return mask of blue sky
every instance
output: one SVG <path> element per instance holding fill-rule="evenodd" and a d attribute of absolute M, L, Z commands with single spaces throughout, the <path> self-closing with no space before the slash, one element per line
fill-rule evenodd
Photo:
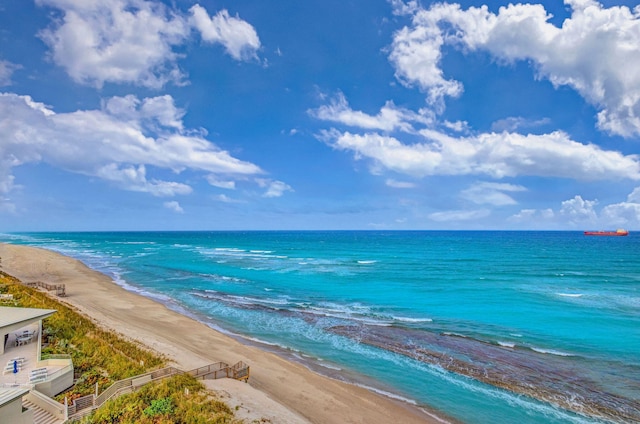
<path fill-rule="evenodd" d="M 563 229 L 640 228 L 640 8 L 631 2 L 577 0 L 511 5 L 501 2 L 436 3 L 394 0 L 257 1 L 43 0 L 4 0 L 0 10 L 0 231 L 318 229 Z"/>

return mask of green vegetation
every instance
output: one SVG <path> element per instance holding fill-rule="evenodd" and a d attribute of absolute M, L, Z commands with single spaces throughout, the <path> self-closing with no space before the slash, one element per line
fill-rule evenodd
<path fill-rule="evenodd" d="M 163 380 L 159 383 L 146 385 L 134 393 L 127 394 L 110 401 L 81 423 L 108 424 L 114 423 L 125 424 L 133 423 L 150 424 L 238 424 L 243 422 L 235 418 L 232 410 L 224 403 L 209 396 L 201 384 L 191 376 L 185 375 L 180 375 Z"/>
<path fill-rule="evenodd" d="M 167 362 L 164 358 L 133 342 L 125 340 L 114 333 L 102 329 L 68 305 L 49 297 L 45 293 L 23 285 L 12 276 L 0 271 L 0 292 L 13 294 L 14 302 L 10 306 L 56 309 L 57 313 L 43 321 L 43 338 L 47 345 L 43 350 L 43 358 L 48 354 L 71 354 L 76 374 L 80 376 L 71 390 L 58 396 L 57 400 L 63 402 L 65 397 L 71 400 L 94 392 L 97 382 L 100 393 L 116 381 L 161 368 Z M 178 375 L 154 384 L 145 385 L 135 392 L 112 399 L 91 415 L 83 419 L 82 423 L 107 424 L 147 423 L 162 424 L 174 423 L 205 424 L 235 424 L 243 422 L 235 419 L 232 410 L 224 403 L 212 397 L 198 381 L 187 375 Z"/>
<path fill-rule="evenodd" d="M 160 415 L 170 414 L 174 411 L 174 406 L 171 398 L 163 398 L 161 399 L 156 399 L 151 402 L 151 405 L 143 410 L 144 415 L 150 417 L 154 417 Z"/>

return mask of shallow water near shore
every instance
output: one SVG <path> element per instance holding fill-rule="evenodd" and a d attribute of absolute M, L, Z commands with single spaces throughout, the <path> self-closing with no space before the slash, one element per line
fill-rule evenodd
<path fill-rule="evenodd" d="M 112 277 L 116 282 L 227 331 L 241 335 L 335 377 L 342 378 L 433 408 L 461 422 L 578 423 L 640 421 L 640 331 L 640 237 L 586 237 L 577 232 L 343 232 L 232 232 L 38 233 L 0 235 L 0 241 L 43 247 L 80 259 L 87 265 Z"/>

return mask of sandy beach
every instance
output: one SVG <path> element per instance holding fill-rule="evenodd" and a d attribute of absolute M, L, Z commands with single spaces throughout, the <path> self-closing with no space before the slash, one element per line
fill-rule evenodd
<path fill-rule="evenodd" d="M 227 379 L 206 382 L 209 388 L 219 393 L 232 408 L 238 407 L 238 417 L 250 420 L 265 418 L 274 423 L 429 423 L 444 422 L 418 407 L 379 395 L 363 388 L 322 376 L 301 365 L 255 347 L 246 345 L 195 320 L 171 310 L 162 304 L 124 289 L 116 284 L 108 277 L 87 267 L 79 261 L 47 250 L 30 247 L 0 244 L 1 269 L 25 282 L 34 281 L 65 284 L 67 297 L 58 299 L 73 306 L 102 326 L 137 341 L 166 356 L 180 368 L 186 370 L 221 361 L 230 364 L 242 361 L 251 366 L 251 376 L 249 384 Z"/>

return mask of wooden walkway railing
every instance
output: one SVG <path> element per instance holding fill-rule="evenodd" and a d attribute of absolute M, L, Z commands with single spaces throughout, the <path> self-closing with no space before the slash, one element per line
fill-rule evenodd
<path fill-rule="evenodd" d="M 39 281 L 29 282 L 23 283 L 30 287 L 36 287 L 43 288 L 49 291 L 55 291 L 57 296 L 63 297 L 66 296 L 66 291 L 65 284 L 52 284 L 46 283 Z"/>
<path fill-rule="evenodd" d="M 168 367 L 115 382 L 108 388 L 97 396 L 93 394 L 75 399 L 67 408 L 69 419 L 78 419 L 90 414 L 94 410 L 102 406 L 105 402 L 123 394 L 132 392 L 141 387 L 149 383 L 156 382 L 169 377 L 180 374 L 188 374 L 198 379 L 208 379 L 231 378 L 248 381 L 250 373 L 249 366 L 241 362 L 231 366 L 221 362 L 188 371 L 183 371 L 173 367 Z"/>
<path fill-rule="evenodd" d="M 207 379 L 230 378 L 247 382 L 250 375 L 250 367 L 243 362 L 239 362 L 232 366 L 222 362 L 217 363 L 186 372 L 197 379 Z"/>

